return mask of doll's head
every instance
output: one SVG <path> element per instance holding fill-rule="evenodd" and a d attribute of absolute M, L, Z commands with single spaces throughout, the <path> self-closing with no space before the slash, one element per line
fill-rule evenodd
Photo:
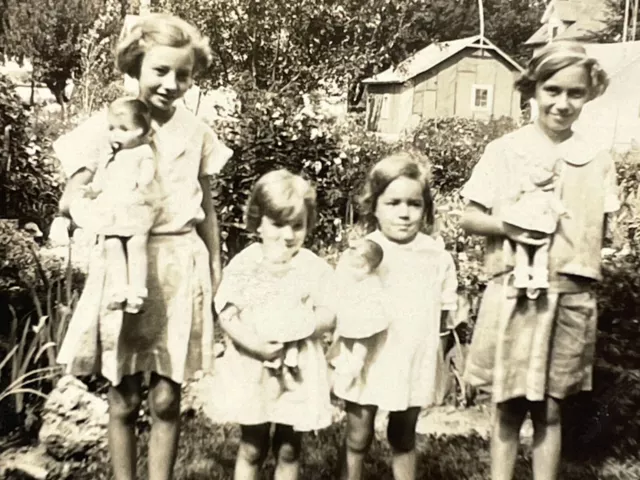
<path fill-rule="evenodd" d="M 382 247 L 378 243 L 368 239 L 362 239 L 351 242 L 349 248 L 346 252 L 348 266 L 352 272 L 364 276 L 370 274 L 375 271 L 382 261 L 384 256 Z"/>
<path fill-rule="evenodd" d="M 151 119 L 149 109 L 145 103 L 138 99 L 132 98 L 120 98 L 111 103 L 108 112 L 109 136 L 112 147 L 116 150 L 134 148 L 148 142 L 148 137 L 151 127 Z"/>
<path fill-rule="evenodd" d="M 301 248 L 308 232 L 312 230 L 316 219 L 316 193 L 312 186 L 300 176 L 295 175 L 284 169 L 280 169 L 265 174 L 255 184 L 250 197 L 246 217 L 246 224 L 249 231 L 258 233 L 261 239 L 265 258 L 274 263 L 282 263 L 287 262 L 296 255 Z"/>

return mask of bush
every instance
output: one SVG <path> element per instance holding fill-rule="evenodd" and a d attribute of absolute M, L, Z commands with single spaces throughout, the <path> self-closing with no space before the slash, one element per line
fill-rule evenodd
<path fill-rule="evenodd" d="M 0 191 L 4 197 L 0 199 L 0 218 L 26 219 L 36 222 L 44 232 L 57 210 L 57 204 L 62 190 L 56 161 L 47 154 L 50 150 L 49 140 L 35 135 L 31 126 L 31 118 L 22 106 L 19 98 L 15 93 L 13 85 L 7 77 L 0 75 L 0 135 L 3 135 L 3 147 L 0 151 L 0 169 L 3 173 L 0 182 Z M 8 137 L 9 145 L 4 143 Z"/>

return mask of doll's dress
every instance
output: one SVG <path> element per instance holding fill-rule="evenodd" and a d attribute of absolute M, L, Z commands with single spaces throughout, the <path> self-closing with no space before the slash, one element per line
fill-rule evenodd
<path fill-rule="evenodd" d="M 148 233 L 155 221 L 158 212 L 157 203 L 159 196 L 158 184 L 155 178 L 146 186 L 138 185 L 141 168 L 149 168 L 149 162 L 154 162 L 154 154 L 150 145 L 144 144 L 133 148 L 119 150 L 98 167 L 92 185 L 100 190 L 95 200 L 85 196 L 75 201 L 71 208 L 72 217 L 82 227 L 100 235 L 127 236 L 139 235 Z"/>
<path fill-rule="evenodd" d="M 523 181 L 523 189 L 514 202 L 504 207 L 501 213 L 501 218 L 504 222 L 526 230 L 544 233 L 550 235 L 556 231 L 562 208 L 558 194 L 555 188 L 558 180 L 554 180 L 554 188 L 547 190 L 543 190 L 543 188 L 535 186 L 532 180 L 527 179 Z"/>
<path fill-rule="evenodd" d="M 338 300 L 336 305 L 337 315 L 337 322 L 336 335 L 348 339 L 361 339 L 370 337 L 387 329 L 389 325 L 388 316 L 384 309 L 381 280 L 375 272 L 367 275 L 359 281 L 349 277 L 345 272 L 339 272 L 339 283 Z"/>

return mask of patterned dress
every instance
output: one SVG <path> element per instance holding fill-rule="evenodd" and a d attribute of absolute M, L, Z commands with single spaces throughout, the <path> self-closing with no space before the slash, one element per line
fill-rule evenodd
<path fill-rule="evenodd" d="M 224 399 L 220 399 L 220 414 L 226 421 L 247 425 L 274 423 L 289 425 L 300 432 L 324 428 L 331 423 L 331 406 L 327 363 L 320 339 L 307 338 L 299 341 L 298 371 L 295 388 L 286 388 L 262 362 L 231 342 L 222 359 L 217 362 L 216 368 L 220 391 L 224 391 Z M 264 274 L 262 262 L 263 256 L 261 244 L 255 243 L 246 248 L 233 258 L 223 273 L 223 279 L 215 299 L 216 309 L 222 309 L 231 302 L 239 308 L 241 321 L 258 333 L 262 332 L 264 338 L 272 325 L 277 330 L 281 329 L 281 310 L 270 308 L 270 302 L 264 302 L 264 292 L 271 292 L 275 283 L 288 285 L 297 298 L 303 293 L 314 308 L 323 307 L 332 309 L 333 271 L 327 263 L 308 250 L 302 248 L 292 259 L 285 279 Z M 291 329 L 298 330 L 298 324 L 305 325 L 307 319 L 303 309 L 293 308 L 287 319 Z M 243 316 L 242 311 L 251 313 Z"/>
<path fill-rule="evenodd" d="M 500 403 L 513 398 L 524 397 L 531 401 L 542 401 L 547 395 L 560 399 L 582 390 L 590 390 L 595 348 L 597 314 L 593 284 L 601 279 L 600 260 L 604 215 L 618 209 L 615 168 L 611 156 L 595 147 L 586 139 L 575 133 L 568 140 L 554 145 L 535 124 L 530 124 L 489 144 L 462 191 L 465 198 L 483 206 L 493 215 L 500 217 L 503 209 L 519 195 L 519 181 L 532 165 L 546 158 L 551 162 L 564 159 L 563 173 L 558 186 L 561 201 L 570 215 L 561 218 L 551 242 L 549 254 L 550 288 L 536 300 L 529 300 L 510 285 L 514 261 L 510 253 L 503 250 L 503 238 L 488 237 L 485 255 L 485 268 L 490 279 L 482 299 L 466 366 L 465 376 L 470 383 L 479 387 L 491 387 L 494 402 Z"/>

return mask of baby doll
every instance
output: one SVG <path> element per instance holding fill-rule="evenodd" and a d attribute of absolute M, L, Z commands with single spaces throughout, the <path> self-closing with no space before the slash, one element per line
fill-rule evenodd
<path fill-rule="evenodd" d="M 294 278 L 288 275 L 289 264 L 272 264 L 263 261 L 247 280 L 247 290 L 260 292 L 259 298 L 254 298 L 250 302 L 240 296 L 234 299 L 221 315 L 236 316 L 242 321 L 253 326 L 259 337 L 266 341 L 283 343 L 283 351 L 281 356 L 273 360 L 265 360 L 262 364 L 278 377 L 284 376 L 284 387 L 292 390 L 293 380 L 287 377 L 296 375 L 298 367 L 299 342 L 310 337 L 315 329 L 313 309 L 309 295 L 302 293 Z M 260 288 L 251 288 L 257 284 Z"/>
<path fill-rule="evenodd" d="M 534 247 L 516 242 L 514 247 L 509 240 L 504 241 L 508 251 L 514 248 L 514 288 L 527 289 L 527 295 L 531 298 L 537 298 L 541 291 L 549 287 L 548 257 L 551 238 L 557 228 L 559 220 L 562 216 L 568 215 L 562 203 L 556 188 L 557 180 L 562 168 L 564 161 L 560 159 L 549 165 L 534 164 L 525 178 L 521 187 L 521 191 L 515 202 L 504 209 L 501 214 L 502 220 L 506 223 L 528 231 L 541 233 L 547 236 L 546 241 L 543 245 Z"/>
<path fill-rule="evenodd" d="M 145 103 L 137 99 L 122 98 L 114 101 L 109 107 L 108 116 L 112 155 L 97 171 L 93 181 L 83 192 L 84 198 L 77 202 L 75 210 L 80 220 L 79 224 L 88 223 L 93 233 L 104 236 L 104 241 L 108 273 L 115 288 L 110 294 L 108 306 L 112 309 L 123 309 L 128 313 L 139 313 L 142 309 L 147 296 L 147 242 L 149 233 L 157 214 L 155 203 L 157 184 L 155 180 L 155 160 L 153 151 L 149 143 L 151 124 L 150 112 Z M 91 220 L 81 219 L 91 214 Z M 74 217 L 73 205 L 70 213 Z"/>
<path fill-rule="evenodd" d="M 388 320 L 383 309 L 382 296 L 382 284 L 375 272 L 383 259 L 383 250 L 379 244 L 369 239 L 362 239 L 351 242 L 349 249 L 342 256 L 338 269 L 340 282 L 344 283 L 338 291 L 346 297 L 339 300 L 337 311 L 337 325 L 336 336 L 353 341 L 341 344 L 341 350 L 333 363 L 336 369 L 336 383 L 341 383 L 348 388 L 361 372 L 367 353 L 367 345 L 361 341 L 388 329 Z"/>

